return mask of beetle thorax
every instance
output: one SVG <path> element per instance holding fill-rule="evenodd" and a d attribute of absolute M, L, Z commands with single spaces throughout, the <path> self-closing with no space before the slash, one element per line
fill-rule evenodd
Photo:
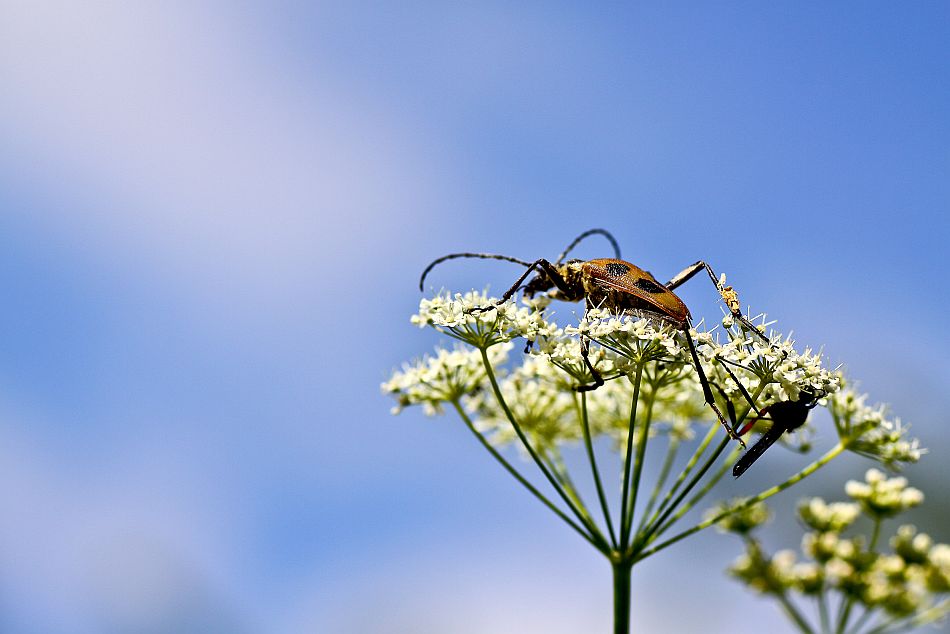
<path fill-rule="evenodd" d="M 585 297 L 587 292 L 585 285 L 585 275 L 583 269 L 583 262 L 579 260 L 572 260 L 558 266 L 558 272 L 561 276 L 566 284 L 568 292 L 562 291 L 558 289 L 553 295 L 558 299 L 573 302 L 579 301 Z"/>

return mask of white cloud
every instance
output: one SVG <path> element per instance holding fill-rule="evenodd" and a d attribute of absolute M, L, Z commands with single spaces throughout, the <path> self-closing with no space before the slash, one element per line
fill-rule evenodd
<path fill-rule="evenodd" d="M 347 79 L 346 60 L 308 59 L 306 65 L 281 57 L 244 17 L 223 7 L 203 10 L 192 3 L 124 3 L 6 2 L 0 27 L 0 138 L 10 152 L 16 152 L 16 177 L 38 179 L 62 198 L 54 217 L 32 220 L 93 254 L 155 266 L 182 284 L 197 284 L 204 293 L 211 287 L 253 284 L 294 287 L 302 280 L 312 281 L 315 265 L 327 255 L 372 249 L 382 254 L 396 250 L 389 240 L 410 214 L 421 214 L 439 187 L 429 176 L 444 159 L 420 141 L 419 129 L 366 98 Z"/>

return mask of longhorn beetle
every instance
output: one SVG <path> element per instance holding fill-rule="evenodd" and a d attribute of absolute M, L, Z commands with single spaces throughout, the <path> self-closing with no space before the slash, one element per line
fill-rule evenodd
<path fill-rule="evenodd" d="M 521 288 L 528 297 L 545 291 L 554 299 L 572 302 L 586 300 L 586 307 L 605 307 L 617 312 L 654 319 L 669 324 L 684 334 L 707 403 L 713 410 L 727 433 L 744 447 L 745 443 L 723 416 L 714 398 L 690 333 L 690 311 L 672 291 L 701 271 L 706 272 L 735 319 L 768 342 L 768 340 L 741 312 L 737 293 L 729 286 L 725 286 L 707 263 L 701 260 L 685 268 L 664 285 L 660 284 L 651 273 L 620 259 L 619 246 L 611 234 L 603 229 L 591 229 L 576 237 L 553 263 L 543 258 L 530 262 L 504 255 L 483 253 L 453 253 L 436 259 L 427 266 L 420 277 L 419 288 L 423 290 L 426 276 L 438 263 L 457 258 L 475 258 L 503 260 L 526 266 L 526 270 L 502 296 L 497 305 L 506 301 Z M 562 262 L 569 252 L 586 237 L 595 234 L 603 235 L 609 240 L 614 250 L 615 257 L 585 261 L 574 259 Z M 605 382 L 589 360 L 589 340 L 581 336 L 581 354 L 594 380 L 593 384 L 577 386 L 578 391 L 594 390 Z M 521 286 L 533 271 L 537 272 L 536 276 Z M 486 311 L 494 307 L 488 306 L 473 311 Z"/>

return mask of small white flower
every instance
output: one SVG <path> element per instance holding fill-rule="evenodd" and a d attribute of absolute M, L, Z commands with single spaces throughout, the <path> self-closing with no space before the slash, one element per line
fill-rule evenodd
<path fill-rule="evenodd" d="M 788 550 L 780 550 L 772 558 L 770 564 L 770 572 L 775 584 L 784 588 L 791 587 L 796 581 L 796 555 L 794 551 Z"/>
<path fill-rule="evenodd" d="M 828 561 L 824 567 L 825 575 L 832 584 L 838 586 L 851 577 L 855 572 L 853 566 L 842 559 L 835 558 Z"/>
<path fill-rule="evenodd" d="M 549 301 L 545 299 L 526 300 L 521 307 L 511 300 L 503 302 L 476 291 L 471 291 L 465 294 L 457 293 L 453 296 L 440 294 L 430 299 L 423 298 L 420 302 L 419 312 L 411 317 L 411 322 L 421 327 L 431 326 L 448 335 L 477 347 L 488 347 L 520 337 L 533 341 L 540 336 L 551 334 L 558 327 L 545 320 L 543 311 Z"/>
<path fill-rule="evenodd" d="M 928 554 L 925 571 L 927 587 L 933 592 L 938 593 L 950 593 L 950 545 L 940 543 L 932 547 Z"/>
<path fill-rule="evenodd" d="M 486 381 L 486 374 L 480 351 L 457 345 L 453 350 L 437 349 L 435 356 L 427 356 L 412 363 L 404 364 L 402 370 L 394 373 L 390 380 L 381 385 L 382 391 L 394 397 L 398 403 L 392 410 L 395 415 L 408 405 L 422 404 L 428 416 L 442 412 L 442 403 L 456 401 L 483 388 Z M 504 362 L 512 346 L 508 344 L 489 348 L 489 358 L 493 364 L 500 364 Z"/>
<path fill-rule="evenodd" d="M 886 415 L 886 409 L 882 404 L 874 407 L 866 405 L 867 394 L 859 394 L 847 386 L 828 398 L 828 408 L 831 413 L 840 437 L 846 442 L 848 449 L 876 460 L 887 466 L 898 466 L 903 463 L 916 463 L 926 450 L 920 447 L 918 440 L 906 437 L 908 429 L 899 419 L 889 419 Z"/>
<path fill-rule="evenodd" d="M 859 504 L 837 502 L 828 505 L 821 497 L 803 501 L 799 506 L 798 511 L 799 516 L 805 524 L 819 532 L 832 532 L 839 533 L 850 526 L 860 514 L 860 508 Z"/>
<path fill-rule="evenodd" d="M 891 545 L 894 549 L 895 553 L 902 557 L 904 561 L 910 564 L 922 564 L 927 562 L 928 558 L 928 554 L 933 545 L 933 541 L 927 534 L 921 533 L 917 533 L 916 528 L 912 525 L 903 525 L 898 528 L 896 535 L 890 541 Z"/>
<path fill-rule="evenodd" d="M 742 498 L 737 498 L 727 502 L 723 502 L 705 513 L 706 519 L 720 516 L 724 513 L 730 513 L 717 523 L 717 528 L 723 532 L 732 532 L 742 535 L 746 535 L 756 528 L 767 522 L 771 519 L 771 512 L 766 504 L 760 502 L 749 506 L 745 506 L 746 500 Z M 734 511 L 731 509 L 739 509 Z"/>
<path fill-rule="evenodd" d="M 869 469 L 866 474 L 864 483 L 849 480 L 845 488 L 847 495 L 858 502 L 869 515 L 882 518 L 894 516 L 910 508 L 917 506 L 923 502 L 923 493 L 919 490 L 909 486 L 905 477 L 888 478 L 881 472 L 875 469 Z"/>
<path fill-rule="evenodd" d="M 553 451 L 558 443 L 578 440 L 582 433 L 573 393 L 564 389 L 554 377 L 554 371 L 545 360 L 529 358 L 511 374 L 501 380 L 500 387 L 503 397 L 516 421 L 531 440 L 534 447 L 543 452 Z M 499 446 L 517 440 L 517 434 L 495 396 L 487 391 L 481 391 L 466 402 L 478 417 L 477 428 Z"/>
<path fill-rule="evenodd" d="M 824 570 L 820 565 L 812 562 L 802 562 L 794 565 L 791 572 L 794 579 L 794 586 L 801 592 L 806 595 L 815 595 L 821 592 L 824 588 L 825 575 Z"/>

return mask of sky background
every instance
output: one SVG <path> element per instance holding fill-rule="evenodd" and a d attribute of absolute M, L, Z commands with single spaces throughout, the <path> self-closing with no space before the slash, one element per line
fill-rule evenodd
<path fill-rule="evenodd" d="M 615 232 L 626 258 L 666 279 L 700 257 L 727 274 L 745 301 L 845 367 L 876 400 L 887 402 L 932 452 L 909 476 L 929 495 L 930 512 L 917 515 L 922 528 L 950 542 L 950 502 L 940 499 L 948 477 L 950 382 L 946 246 L 950 233 L 950 4 L 939 2 L 640 4 L 536 3 L 504 4 L 241 2 L 57 2 L 0 0 L 0 563 L 0 631 L 18 634 L 286 633 L 455 634 L 607 631 L 610 617 L 609 567 L 511 481 L 453 418 L 429 420 L 414 410 L 392 419 L 378 386 L 399 363 L 429 350 L 437 339 L 410 326 L 419 271 L 434 257 L 457 250 L 495 251 L 530 259 L 554 255 L 581 230 L 600 225 Z M 635 570 L 632 615 L 638 632 L 738 632 L 790 630 L 774 608 L 725 579 L 721 570 L 740 550 L 736 541 L 709 531 Z M 497 262 L 445 264 L 431 280 L 438 288 L 504 287 L 518 271 Z M 844 480 L 861 475 L 870 464 L 850 456 L 778 500 L 788 508 L 806 492 L 838 497 Z M 721 489 L 724 497 L 778 481 L 801 466 L 801 457 L 780 452 L 757 472 Z M 719 315 L 715 294 L 700 280 L 682 292 L 694 315 Z M 795 526 L 777 527 L 771 545 L 795 547 Z M 578 254 L 603 257 L 606 248 L 594 238 Z"/>

